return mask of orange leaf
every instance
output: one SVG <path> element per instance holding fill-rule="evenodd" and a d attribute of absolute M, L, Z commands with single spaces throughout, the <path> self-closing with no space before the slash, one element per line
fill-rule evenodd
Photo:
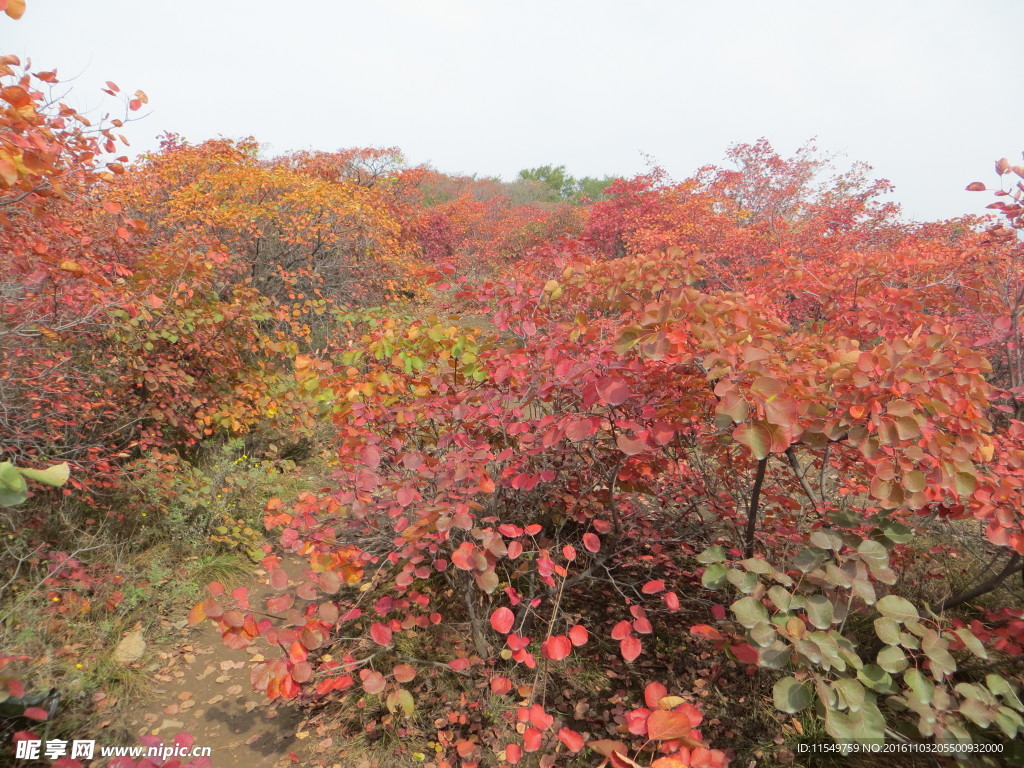
<path fill-rule="evenodd" d="M 11 18 L 16 20 L 22 17 L 26 9 L 26 4 L 25 0 L 9 0 L 6 4 L 5 13 Z"/>
<path fill-rule="evenodd" d="M 666 740 L 678 738 L 688 735 L 692 729 L 691 721 L 686 712 L 677 710 L 671 711 L 657 710 L 651 714 L 647 721 L 648 737 L 653 740 Z"/>
<path fill-rule="evenodd" d="M 86 274 L 86 270 L 78 263 L 72 260 L 67 259 L 60 262 L 59 269 L 68 273 L 76 277 L 81 277 Z"/>

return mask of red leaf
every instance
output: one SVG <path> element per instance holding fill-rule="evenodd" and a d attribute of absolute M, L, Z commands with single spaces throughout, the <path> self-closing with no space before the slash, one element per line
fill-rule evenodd
<path fill-rule="evenodd" d="M 553 716 L 546 712 L 540 704 L 534 704 L 529 711 L 529 721 L 540 730 L 546 730 L 552 725 L 554 720 Z"/>
<path fill-rule="evenodd" d="M 382 674 L 376 671 L 362 670 L 367 673 L 364 677 L 361 673 L 362 681 L 362 686 L 364 691 L 369 694 L 378 694 L 384 690 L 386 686 L 386 681 Z"/>
<path fill-rule="evenodd" d="M 747 664 L 756 665 L 759 660 L 759 653 L 750 645 L 745 643 L 743 644 L 730 646 L 730 649 L 739 661 Z"/>
<path fill-rule="evenodd" d="M 650 709 L 656 709 L 659 701 L 663 698 L 668 695 L 666 686 L 658 682 L 652 682 L 645 687 L 644 694 L 645 702 Z"/>
<path fill-rule="evenodd" d="M 271 571 L 269 579 L 271 587 L 276 590 L 284 590 L 288 585 L 288 574 L 283 569 L 277 568 Z"/>
<path fill-rule="evenodd" d="M 558 731 L 557 735 L 560 741 L 571 751 L 575 753 L 582 750 L 585 742 L 582 736 L 575 731 L 565 727 Z"/>
<path fill-rule="evenodd" d="M 45 709 L 38 707 L 28 707 L 22 713 L 24 717 L 30 719 L 38 721 L 46 721 L 49 717 L 48 713 Z"/>
<path fill-rule="evenodd" d="M 583 645 L 588 641 L 589 637 L 588 630 L 583 626 L 578 624 L 571 627 L 568 631 L 568 636 L 573 645 L 578 647 Z"/>
<path fill-rule="evenodd" d="M 490 686 L 492 693 L 499 695 L 503 695 L 511 691 L 512 687 L 512 681 L 508 677 L 500 676 L 496 676 L 491 679 Z"/>
<path fill-rule="evenodd" d="M 720 604 L 714 604 L 711 608 L 711 613 L 713 617 L 717 620 L 723 620 L 726 618 L 727 614 L 725 607 Z"/>
<path fill-rule="evenodd" d="M 509 744 L 505 750 L 505 760 L 512 764 L 518 764 L 522 758 L 522 750 L 517 744 Z"/>
<path fill-rule="evenodd" d="M 490 624 L 495 631 L 504 634 L 510 632 L 514 624 L 515 617 L 513 612 L 508 607 L 499 607 L 490 615 Z"/>
<path fill-rule="evenodd" d="M 580 442 L 596 432 L 597 428 L 597 421 L 588 418 L 574 421 L 568 425 L 565 430 L 566 435 L 572 442 Z"/>
<path fill-rule="evenodd" d="M 375 621 L 370 628 L 370 633 L 371 637 L 377 644 L 385 647 L 391 645 L 393 633 L 389 626 Z"/>
<path fill-rule="evenodd" d="M 601 542 L 599 537 L 595 533 L 588 532 L 583 535 L 582 539 L 585 548 L 592 553 L 598 553 L 601 547 Z"/>
<path fill-rule="evenodd" d="M 564 635 L 558 635 L 550 637 L 543 645 L 542 650 L 545 657 L 555 661 L 563 659 L 570 655 L 572 648 L 572 644 L 569 638 Z"/>
<path fill-rule="evenodd" d="M 404 683 L 409 682 L 414 679 L 417 673 L 415 668 L 407 664 L 398 664 L 392 669 L 392 673 L 396 681 L 400 683 Z"/>
<path fill-rule="evenodd" d="M 671 611 L 678 611 L 680 608 L 679 596 L 674 592 L 669 591 L 664 596 L 664 600 L 667 608 Z"/>
<path fill-rule="evenodd" d="M 629 634 L 631 630 L 629 621 L 624 620 L 617 623 L 612 629 L 611 634 L 612 639 L 621 640 Z"/>
<path fill-rule="evenodd" d="M 966 191 L 986 191 L 986 185 L 981 182 L 973 182 L 966 186 Z"/>
<path fill-rule="evenodd" d="M 628 438 L 625 434 L 619 434 L 616 439 L 616 444 L 621 451 L 628 456 L 636 455 L 645 452 L 647 448 L 646 442 L 641 439 Z"/>
<path fill-rule="evenodd" d="M 364 464 L 372 469 L 379 467 L 382 459 L 380 452 L 375 446 L 369 445 L 361 449 L 360 454 L 360 459 Z"/>
<path fill-rule="evenodd" d="M 623 657 L 628 663 L 634 660 L 642 653 L 642 644 L 638 637 L 631 635 L 622 639 L 620 643 L 620 649 Z"/>
<path fill-rule="evenodd" d="M 665 584 L 663 580 L 651 580 L 644 584 L 641 591 L 645 594 L 652 595 L 665 590 Z"/>
<path fill-rule="evenodd" d="M 542 732 L 533 727 L 528 727 L 523 735 L 524 749 L 527 752 L 534 752 L 540 749 L 542 742 Z"/>
<path fill-rule="evenodd" d="M 630 396 L 630 390 L 625 380 L 617 376 L 608 376 L 599 380 L 596 385 L 598 395 L 605 404 L 612 406 L 617 406 L 622 404 L 628 400 Z"/>

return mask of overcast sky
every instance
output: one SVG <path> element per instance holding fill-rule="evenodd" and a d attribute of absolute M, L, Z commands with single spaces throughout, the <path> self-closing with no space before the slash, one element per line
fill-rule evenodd
<path fill-rule="evenodd" d="M 961 191 L 970 180 L 992 181 L 992 160 L 1005 155 L 1018 163 L 1024 144 L 1024 101 L 1017 90 L 1024 5 L 1020 0 L 793 2 L 646 0 L 360 0 L 212 0 L 174 4 L 149 0 L 28 0 L 28 11 L 19 23 L 0 16 L 0 52 L 32 57 L 35 70 L 57 68 L 61 78 L 75 77 L 73 102 L 98 107 L 97 88 L 106 79 L 149 93 L 151 114 L 126 131 L 136 152 L 154 147 L 162 131 L 178 132 L 193 142 L 214 136 L 255 136 L 274 153 L 309 148 L 328 150 L 357 146 L 399 146 L 411 164 L 428 163 L 442 171 L 514 177 L 521 168 L 563 163 L 573 175 L 633 175 L 647 168 L 647 155 L 679 180 L 703 164 L 721 162 L 728 145 L 766 137 L 787 155 L 813 136 L 821 148 L 872 164 L 875 176 L 891 179 L 909 218 L 934 219 L 981 211 L 992 197 Z"/>

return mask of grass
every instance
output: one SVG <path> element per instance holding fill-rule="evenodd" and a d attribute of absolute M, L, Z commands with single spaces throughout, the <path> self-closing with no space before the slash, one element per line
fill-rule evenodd
<path fill-rule="evenodd" d="M 135 737 L 124 729 L 125 715 L 148 700 L 157 653 L 174 642 L 174 631 L 184 626 L 188 609 L 204 594 L 206 584 L 217 580 L 230 589 L 252 579 L 254 547 L 263 544 L 262 508 L 271 496 L 289 498 L 312 487 L 323 474 L 318 459 L 301 468 L 291 462 L 250 457 L 242 440 L 226 442 L 191 463 L 178 459 L 170 465 L 141 462 L 114 508 L 123 514 L 102 516 L 94 510 L 65 503 L 54 508 L 36 510 L 44 526 L 34 531 L 15 525 L 15 516 L 0 517 L 0 533 L 9 544 L 4 550 L 23 559 L 18 575 L 0 597 L 0 646 L 6 654 L 27 655 L 30 660 L 8 669 L 24 680 L 29 693 L 56 688 L 63 694 L 57 717 L 39 728 L 49 738 L 80 736 L 104 727 L 111 736 L 118 731 L 129 744 Z M 141 627 L 148 647 L 137 663 L 124 665 L 114 662 L 113 651 L 126 633 Z M 252 526 L 259 540 L 211 537 L 213 523 L 226 516 Z M 75 558 L 55 575 L 50 570 L 56 562 L 26 556 L 43 541 L 43 551 L 71 553 Z M 8 745 L 0 745 L 1 763 Z"/>

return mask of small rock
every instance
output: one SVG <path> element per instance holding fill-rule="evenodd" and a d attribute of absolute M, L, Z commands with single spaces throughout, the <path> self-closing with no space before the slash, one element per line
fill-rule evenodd
<path fill-rule="evenodd" d="M 142 630 L 135 630 L 126 634 L 117 645 L 114 651 L 113 657 L 115 662 L 119 664 L 125 665 L 133 663 L 139 660 L 144 654 L 146 647 L 146 643 L 144 639 Z"/>

